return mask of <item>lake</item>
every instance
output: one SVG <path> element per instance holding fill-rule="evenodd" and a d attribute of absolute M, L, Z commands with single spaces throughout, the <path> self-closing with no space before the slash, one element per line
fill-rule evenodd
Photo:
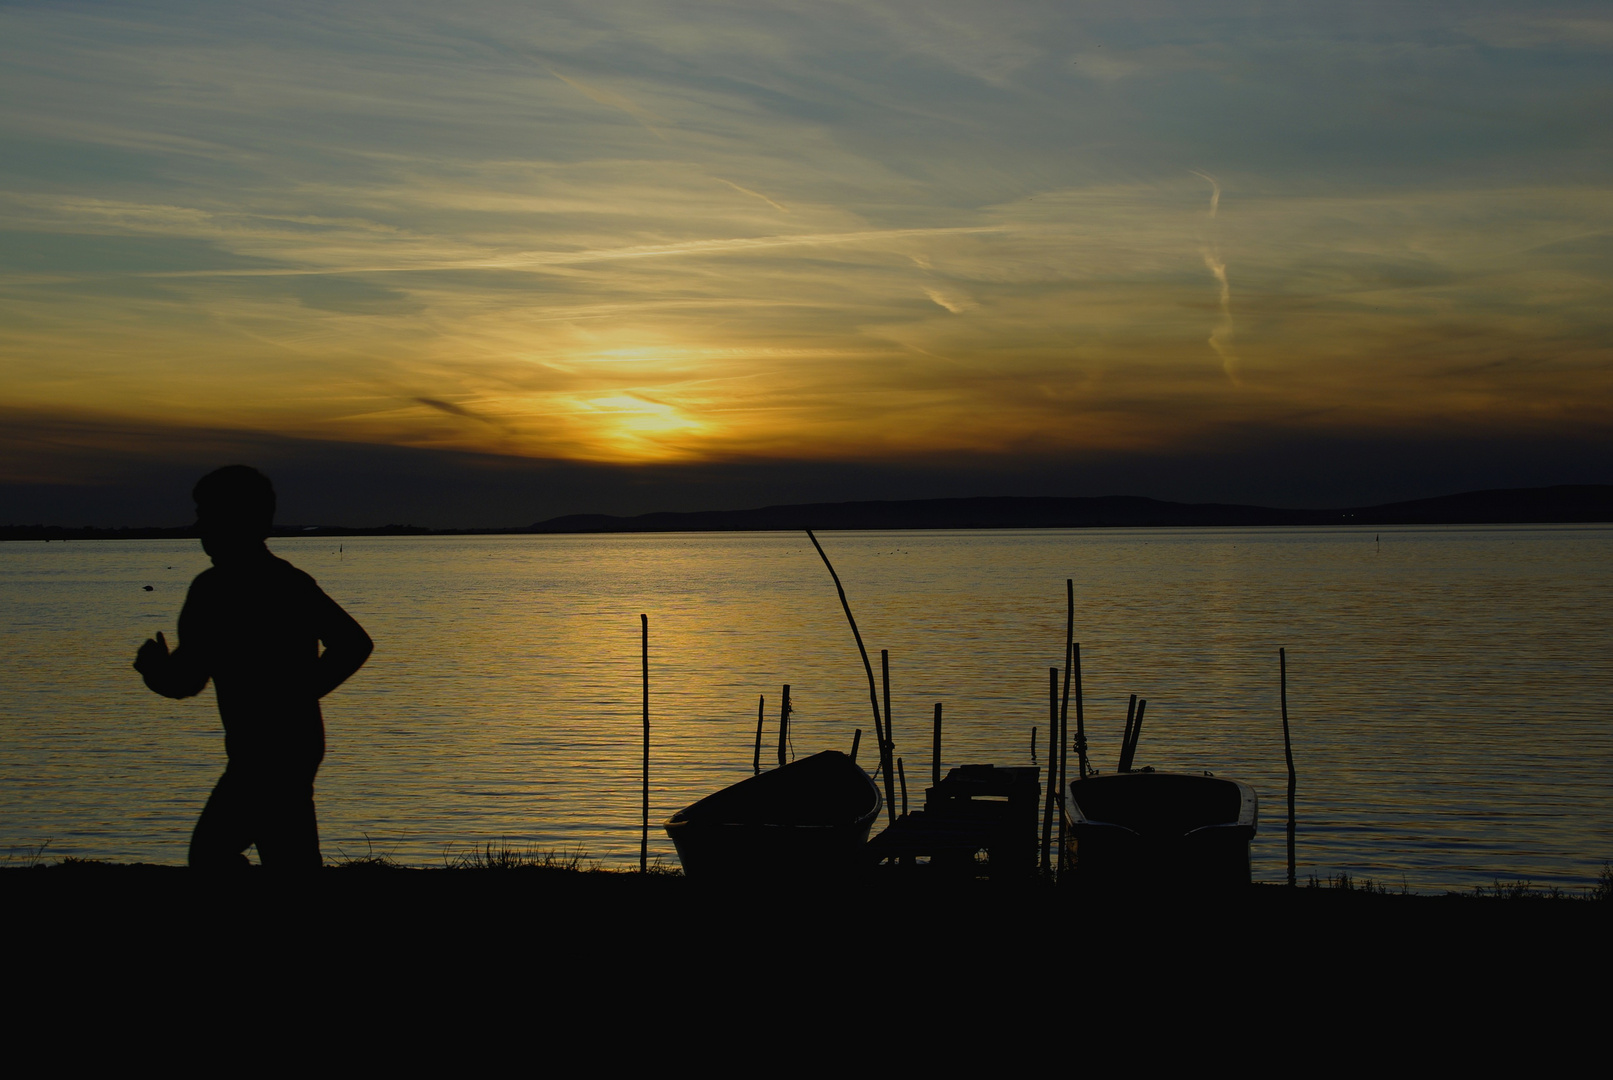
<path fill-rule="evenodd" d="M 1289 705 L 1298 778 L 1299 876 L 1348 874 L 1414 890 L 1463 889 L 1501 879 L 1580 887 L 1613 855 L 1613 528 L 1498 526 L 1492 528 L 833 532 L 820 537 L 840 574 L 875 664 L 890 649 L 894 735 L 916 809 L 929 774 L 931 710 L 944 703 L 943 763 L 1031 764 L 1033 726 L 1047 731 L 1047 668 L 1063 662 L 1066 578 L 1074 579 L 1089 742 L 1098 768 L 1113 770 L 1130 693 L 1149 701 L 1136 763 L 1238 777 L 1259 791 L 1261 831 L 1252 848 L 1257 880 L 1284 877 L 1284 768 L 1276 650 L 1288 649 Z M 329 749 L 316 789 L 326 859 L 372 853 L 430 866 L 482 842 L 586 854 L 611 867 L 637 864 L 640 808 L 640 612 L 650 616 L 652 857 L 677 865 L 659 822 L 702 795 L 750 774 L 759 695 L 766 698 L 763 766 L 775 761 L 780 685 L 792 685 L 794 755 L 851 746 L 854 728 L 866 729 L 861 761 L 877 762 L 865 675 L 829 576 L 803 533 L 274 539 L 270 548 L 310 573 L 371 632 L 377 650 L 368 665 L 324 702 Z M 189 580 L 208 564 L 195 541 L 0 543 L 0 641 L 9 657 L 0 698 L 0 844 L 16 859 L 49 840 L 46 855 L 177 863 L 225 755 L 211 688 L 183 703 L 151 695 L 129 664 L 140 641 L 162 629 L 171 639 Z"/>

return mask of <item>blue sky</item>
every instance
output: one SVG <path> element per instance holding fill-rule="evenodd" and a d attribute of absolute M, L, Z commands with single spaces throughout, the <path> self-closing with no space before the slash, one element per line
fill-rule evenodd
<path fill-rule="evenodd" d="M 1613 370 L 1613 17 L 1605 5 L 1017 4 L 92 4 L 0 4 L 0 405 L 13 429 L 0 454 L 12 484 L 105 484 L 136 445 L 153 456 L 202 432 L 594 465 L 902 465 L 1182 457 L 1251 439 L 1280 456 L 1285 439 L 1486 439 L 1528 447 L 1562 436 L 1606 446 Z"/>

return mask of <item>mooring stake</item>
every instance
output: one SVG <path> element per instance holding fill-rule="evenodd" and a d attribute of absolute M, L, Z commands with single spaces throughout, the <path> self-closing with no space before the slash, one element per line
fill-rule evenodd
<path fill-rule="evenodd" d="M 1291 887 L 1296 886 L 1296 869 L 1295 848 L 1296 826 L 1295 809 L 1296 775 L 1291 745 L 1290 730 L 1286 702 L 1286 657 L 1285 648 L 1279 648 L 1280 670 L 1280 691 L 1281 711 L 1288 778 L 1287 789 L 1287 803 L 1288 815 L 1286 836 L 1287 844 L 1287 884 Z"/>
<path fill-rule="evenodd" d="M 642 761 L 642 806 L 640 872 L 647 873 L 647 851 L 649 824 L 650 713 L 649 708 L 648 625 L 647 614 L 641 614 L 642 713 L 643 742 Z"/>
<path fill-rule="evenodd" d="M 759 695 L 757 725 L 753 756 L 753 775 L 759 774 L 759 767 L 765 712 L 765 695 Z"/>
<path fill-rule="evenodd" d="M 828 557 L 812 532 L 809 528 L 807 534 L 831 575 L 865 667 L 875 724 L 876 739 L 881 746 L 881 766 L 885 773 L 886 800 L 889 822 L 894 825 L 895 817 L 893 782 L 889 765 L 885 757 L 886 736 L 880 710 L 878 695 L 871 664 L 843 587 Z"/>

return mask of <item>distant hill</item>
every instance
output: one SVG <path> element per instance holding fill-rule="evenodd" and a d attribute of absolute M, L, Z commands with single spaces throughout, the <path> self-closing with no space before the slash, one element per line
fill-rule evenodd
<path fill-rule="evenodd" d="M 1188 504 L 1125 496 L 1081 498 L 995 497 L 786 505 L 745 510 L 647 514 L 634 517 L 571 515 L 534 524 L 524 531 L 536 533 L 735 531 L 870 529 L 875 530 L 928 529 L 1248 526 L 1397 525 L 1613 522 L 1613 485 L 1566 486 L 1492 490 L 1375 506 L 1334 509 L 1284 509 L 1228 504 Z"/>
<path fill-rule="evenodd" d="M 559 534 L 648 532 L 942 529 L 1152 527 L 1613 523 L 1613 485 L 1565 485 L 1553 487 L 1480 491 L 1376 506 L 1333 509 L 1285 509 L 1215 503 L 1189 504 L 1126 496 L 1084 498 L 998 497 L 801 504 L 741 510 L 682 513 L 665 512 L 628 517 L 571 514 L 520 528 L 435 530 L 410 524 L 361 528 L 284 526 L 275 530 L 281 536 L 437 535 L 507 533 Z M 195 527 L 102 529 L 37 526 L 0 526 L 0 540 L 158 539 L 195 537 Z"/>

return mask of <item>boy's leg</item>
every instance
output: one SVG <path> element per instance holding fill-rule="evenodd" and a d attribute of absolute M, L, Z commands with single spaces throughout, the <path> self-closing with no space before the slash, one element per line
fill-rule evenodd
<path fill-rule="evenodd" d="M 256 831 L 255 839 L 262 864 L 265 868 L 317 869 L 323 866 L 311 780 L 304 782 L 299 779 L 290 783 L 278 782 L 265 789 L 260 807 L 260 826 Z"/>
<path fill-rule="evenodd" d="M 190 867 L 239 869 L 250 865 L 244 851 L 253 841 L 251 825 L 251 800 L 239 776 L 233 776 L 227 767 L 210 795 L 194 828 L 189 848 L 188 863 Z"/>

